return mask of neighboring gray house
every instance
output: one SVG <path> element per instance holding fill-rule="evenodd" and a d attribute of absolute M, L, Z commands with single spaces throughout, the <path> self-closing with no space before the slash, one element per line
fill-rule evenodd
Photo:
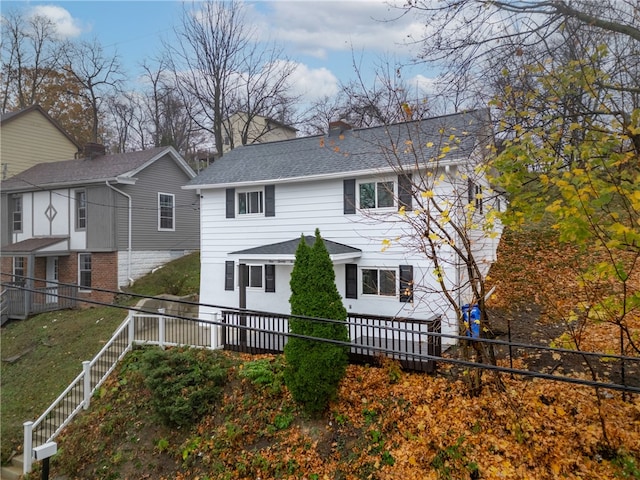
<path fill-rule="evenodd" d="M 117 290 L 158 266 L 199 248 L 198 194 L 180 188 L 196 175 L 179 154 L 170 146 L 122 154 L 106 155 L 102 146 L 89 145 L 80 159 L 39 164 L 1 183 L 1 213 L 0 217 L 2 269 L 2 283 L 9 283 L 25 277 L 33 288 L 46 288 L 50 299 L 58 282 L 78 285 L 79 298 L 103 301 L 112 301 L 112 294 L 93 289 Z"/>

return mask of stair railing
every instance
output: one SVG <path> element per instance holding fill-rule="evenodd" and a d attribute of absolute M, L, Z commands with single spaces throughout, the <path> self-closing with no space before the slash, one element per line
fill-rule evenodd
<path fill-rule="evenodd" d="M 137 344 L 157 345 L 163 348 L 167 346 L 186 345 L 202 348 L 219 348 L 217 330 L 204 323 L 165 315 L 164 309 L 159 309 L 159 314 L 138 313 L 132 309 L 111 338 L 91 361 L 84 361 L 82 371 L 64 391 L 37 420 L 24 422 L 24 449 L 23 474 L 31 472 L 33 460 L 33 448 L 53 440 L 81 409 L 89 409 L 91 397 L 115 368 L 120 360 Z M 213 314 L 213 319 L 217 321 L 217 314 Z"/>
<path fill-rule="evenodd" d="M 24 451 L 23 473 L 27 474 L 31 471 L 33 458 L 29 452 L 33 452 L 33 448 L 53 440 L 60 432 L 74 417 L 78 413 L 89 408 L 91 396 L 101 385 L 117 364 L 132 347 L 134 339 L 134 315 L 131 310 L 127 317 L 119 327 L 111 338 L 91 361 L 83 361 L 83 370 L 37 420 L 24 422 Z"/>

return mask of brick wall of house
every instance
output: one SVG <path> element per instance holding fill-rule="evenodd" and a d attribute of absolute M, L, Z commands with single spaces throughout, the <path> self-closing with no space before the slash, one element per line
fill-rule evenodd
<path fill-rule="evenodd" d="M 12 257 L 2 257 L 0 261 L 0 274 L 1 272 L 0 278 L 2 282 L 12 282 L 13 280 L 12 276 L 13 272 L 13 262 Z"/>
<path fill-rule="evenodd" d="M 0 261 L 0 278 L 2 282 L 11 283 L 15 282 L 16 280 L 13 275 L 13 266 L 14 264 L 13 257 L 2 257 Z M 27 266 L 28 258 L 24 256 L 24 275 L 28 275 L 28 268 Z"/>
<path fill-rule="evenodd" d="M 34 286 L 36 288 L 42 288 L 46 287 L 46 257 L 35 257 L 34 274 L 34 279 L 35 277 Z M 25 269 L 25 274 L 29 274 L 28 273 Z M 27 266 L 25 260 L 25 268 Z"/>
<path fill-rule="evenodd" d="M 118 261 L 117 252 L 105 252 L 95 253 L 91 253 L 91 285 L 93 290 L 98 288 L 117 291 L 118 265 Z M 59 276 L 61 282 L 78 284 L 78 253 L 73 253 L 67 257 L 61 257 L 59 265 Z M 79 291 L 78 294 L 79 299 L 83 299 L 92 300 L 98 302 L 111 303 L 115 297 L 113 293 L 92 290 L 90 291 Z"/>

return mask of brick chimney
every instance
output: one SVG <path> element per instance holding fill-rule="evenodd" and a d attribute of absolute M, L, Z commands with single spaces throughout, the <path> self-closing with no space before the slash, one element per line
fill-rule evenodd
<path fill-rule="evenodd" d="M 104 145 L 96 143 L 88 143 L 84 145 L 83 154 L 86 159 L 92 159 L 98 156 L 106 155 L 106 149 Z"/>
<path fill-rule="evenodd" d="M 335 121 L 329 122 L 329 130 L 328 134 L 330 137 L 340 135 L 347 131 L 352 129 L 352 126 L 342 120 Z"/>

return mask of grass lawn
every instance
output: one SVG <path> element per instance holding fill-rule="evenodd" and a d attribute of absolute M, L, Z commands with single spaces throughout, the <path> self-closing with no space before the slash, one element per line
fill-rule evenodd
<path fill-rule="evenodd" d="M 2 360 L 0 367 L 1 382 L 0 397 L 0 442 L 3 463 L 23 442 L 23 423 L 28 420 L 36 420 L 82 370 L 82 361 L 92 359 L 99 351 L 126 317 L 127 309 L 114 307 L 96 307 L 82 309 L 51 312 L 35 316 L 23 321 L 13 321 L 1 328 L 0 352 Z M 167 293 L 178 295 L 186 295 L 199 292 L 199 253 L 194 253 L 171 262 L 164 267 L 136 282 L 129 290 L 133 293 L 152 296 Z M 137 299 L 133 298 L 127 303 L 135 304 Z"/>
<path fill-rule="evenodd" d="M 91 360 L 107 341 L 127 315 L 127 310 L 110 307 L 101 307 L 78 310 L 66 310 L 42 314 L 23 321 L 14 321 L 2 328 L 1 343 L 1 376 L 2 386 L 0 395 L 2 460 L 6 460 L 11 453 L 23 440 L 23 423 L 28 420 L 36 420 L 82 370 L 82 361 Z"/>

